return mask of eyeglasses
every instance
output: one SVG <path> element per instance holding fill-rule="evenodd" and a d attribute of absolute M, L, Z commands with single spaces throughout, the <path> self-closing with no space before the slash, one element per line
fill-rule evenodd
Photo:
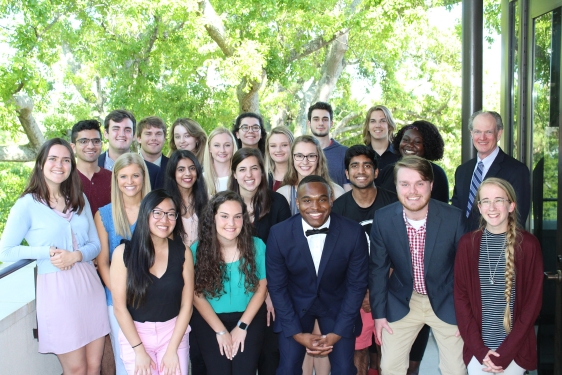
<path fill-rule="evenodd" d="M 257 132 L 261 130 L 261 126 L 259 125 L 254 125 L 250 126 L 246 125 L 244 125 L 240 127 L 240 130 L 245 133 L 249 131 L 253 132 Z"/>
<path fill-rule="evenodd" d="M 512 202 L 508 199 L 504 198 L 495 198 L 497 199 L 489 200 L 491 199 L 486 199 L 478 201 L 479 205 L 483 207 L 484 208 L 488 208 L 494 205 L 494 207 L 503 207 Z"/>
<path fill-rule="evenodd" d="M 159 210 L 152 210 L 152 215 L 154 219 L 158 220 L 162 219 L 165 214 L 169 220 L 172 221 L 176 221 L 178 217 L 178 213 L 174 212 L 166 212 Z"/>
<path fill-rule="evenodd" d="M 78 139 L 76 142 L 82 146 L 86 146 L 91 142 L 94 146 L 98 146 L 101 145 L 102 142 L 100 138 L 95 138 L 91 139 L 85 138 L 80 138 L 82 139 Z"/>
<path fill-rule="evenodd" d="M 293 155 L 295 161 L 302 161 L 306 158 L 309 162 L 313 162 L 317 161 L 318 157 L 318 154 L 310 154 L 306 155 L 299 153 Z"/>

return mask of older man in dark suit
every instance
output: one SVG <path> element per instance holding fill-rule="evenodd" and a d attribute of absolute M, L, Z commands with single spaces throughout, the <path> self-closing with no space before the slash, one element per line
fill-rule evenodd
<path fill-rule="evenodd" d="M 277 370 L 277 375 L 302 374 L 302 365 L 305 353 L 325 355 L 329 356 L 333 374 L 344 375 L 356 375 L 357 371 L 353 361 L 356 335 L 362 330 L 359 310 L 367 288 L 368 268 L 368 247 L 363 229 L 358 223 L 331 212 L 332 196 L 330 185 L 321 176 L 307 176 L 299 184 L 297 192 L 297 204 L 300 213 L 272 227 L 267 243 L 266 262 L 268 289 L 277 314 L 273 329 L 279 334 L 280 365 Z M 316 320 L 319 324 L 322 335 L 311 334 Z"/>
<path fill-rule="evenodd" d="M 382 344 L 381 370 L 384 375 L 404 375 L 407 371 L 411 346 L 425 323 L 431 327 L 439 348 L 441 373 L 449 375 L 466 375 L 466 370 L 462 356 L 463 343 L 458 333 L 453 300 L 453 274 L 457 243 L 463 233 L 462 212 L 456 208 L 430 198 L 433 181 L 433 170 L 429 162 L 417 156 L 409 156 L 401 159 L 395 166 L 394 175 L 399 201 L 381 208 L 375 212 L 371 230 L 371 244 L 369 278 L 370 299 L 377 340 Z"/>
<path fill-rule="evenodd" d="M 480 215 L 477 206 L 477 202 L 474 202 L 476 192 L 481 182 L 488 177 L 496 177 L 504 179 L 511 183 L 517 195 L 519 218 L 520 225 L 524 226 L 530 210 L 531 191 L 530 186 L 530 173 L 527 166 L 503 152 L 497 144 L 501 137 L 503 130 L 503 123 L 500 115 L 493 111 L 477 111 L 470 117 L 468 126 L 472 136 L 473 144 L 477 151 L 477 157 L 459 166 L 455 173 L 455 185 L 452 200 L 452 204 L 463 211 L 466 224 L 466 229 L 470 231 L 478 228 Z"/>

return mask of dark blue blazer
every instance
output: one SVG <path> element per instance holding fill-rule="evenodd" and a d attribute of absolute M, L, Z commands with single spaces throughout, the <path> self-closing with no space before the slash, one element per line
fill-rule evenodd
<path fill-rule="evenodd" d="M 151 186 L 152 189 L 156 189 L 164 186 L 158 186 L 158 180 L 161 173 L 161 168 L 154 164 L 149 162 L 145 161 L 149 175 L 150 182 Z M 105 161 L 107 154 L 107 152 L 103 152 L 98 158 L 98 166 L 104 168 Z"/>
<path fill-rule="evenodd" d="M 410 300 L 413 290 L 413 276 L 411 255 L 409 241 L 403 215 L 403 206 L 399 201 L 379 209 L 375 213 L 371 230 L 371 241 L 369 275 L 370 300 L 373 318 L 385 318 L 390 322 L 398 321 L 408 314 Z M 462 212 L 458 209 L 442 202 L 430 198 L 428 211 L 424 255 L 424 270 L 426 287 L 431 305 L 438 318 L 449 324 L 456 324 L 453 295 L 453 282 L 454 264 L 458 241 L 464 233 L 464 226 L 462 222 Z M 388 277 L 390 268 L 394 270 Z"/>
<path fill-rule="evenodd" d="M 156 184 L 156 188 L 164 188 L 165 181 L 166 177 L 166 171 L 169 158 L 163 155 L 162 156 L 160 167 L 160 170 Z"/>
<path fill-rule="evenodd" d="M 517 197 L 517 209 L 519 213 L 519 223 L 524 226 L 530 210 L 531 200 L 530 173 L 526 165 L 506 154 L 500 148 L 499 152 L 486 174 L 485 178 L 494 177 L 505 179 L 513 186 Z M 466 213 L 472 177 L 476 164 L 477 158 L 474 158 L 456 168 L 455 177 L 455 183 L 452 201 L 452 205 L 462 210 L 467 231 L 472 231 L 478 228 L 480 215 L 476 202 L 473 204 L 471 212 L 468 218 L 466 218 Z"/>
<path fill-rule="evenodd" d="M 325 315 L 334 321 L 332 332 L 343 337 L 352 338 L 356 336 L 355 324 L 367 288 L 368 278 L 368 245 L 362 228 L 358 223 L 331 212 L 330 230 L 326 238 L 317 276 L 307 240 L 303 232 L 302 217 L 298 214 L 272 227 L 267 241 L 266 262 L 266 272 L 269 292 L 276 311 L 274 331 L 280 332 L 287 338 L 303 331 L 300 320 L 314 304 L 324 306 L 327 310 Z"/>

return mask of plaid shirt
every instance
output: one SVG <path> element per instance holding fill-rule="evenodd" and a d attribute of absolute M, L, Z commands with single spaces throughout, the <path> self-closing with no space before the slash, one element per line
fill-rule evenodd
<path fill-rule="evenodd" d="M 408 221 L 405 211 L 403 211 L 403 216 L 407 231 L 412 261 L 412 266 L 414 286 L 413 287 L 414 291 L 420 294 L 427 295 L 424 274 L 424 252 L 426 236 L 427 215 L 426 217 L 426 221 L 418 231 Z"/>

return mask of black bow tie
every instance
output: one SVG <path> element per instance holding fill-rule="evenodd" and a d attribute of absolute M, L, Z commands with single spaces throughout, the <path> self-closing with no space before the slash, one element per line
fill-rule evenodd
<path fill-rule="evenodd" d="M 305 233 L 307 237 L 312 235 L 321 234 L 328 234 L 329 230 L 328 226 L 323 228 L 319 229 L 306 230 Z"/>

